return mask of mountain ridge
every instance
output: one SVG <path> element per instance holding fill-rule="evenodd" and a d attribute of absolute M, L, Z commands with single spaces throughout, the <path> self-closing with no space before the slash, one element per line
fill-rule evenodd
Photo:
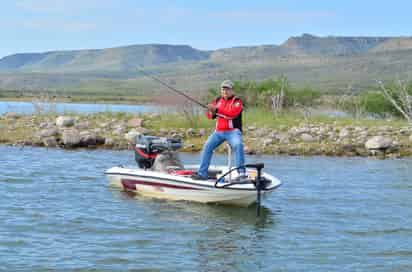
<path fill-rule="evenodd" d="M 370 84 L 375 78 L 386 79 L 398 76 L 407 77 L 412 76 L 412 37 L 355 37 L 331 36 L 321 37 L 305 33 L 300 36 L 291 37 L 279 45 L 271 44 L 252 46 L 241 46 L 211 50 L 199 50 L 188 45 L 150 44 L 140 44 L 100 49 L 60 50 L 37 53 L 21 53 L 9 55 L 0 59 L 0 89 L 19 89 L 64 88 L 84 90 L 92 85 L 108 91 L 116 85 L 135 87 L 140 86 L 153 87 L 146 79 L 136 73 L 136 67 L 142 67 L 181 86 L 203 89 L 213 86 L 220 80 L 227 78 L 246 80 L 261 80 L 285 74 L 295 84 L 327 88 L 343 88 L 348 85 L 361 87 Z"/>
<path fill-rule="evenodd" d="M 187 45 L 148 44 L 143 45 L 132 45 L 100 49 L 64 50 L 56 50 L 39 53 L 21 53 L 9 55 L 0 59 L 0 71 L 14 70 L 35 71 L 48 71 L 52 69 L 73 70 L 71 71 L 81 70 L 101 70 L 95 65 L 113 66 L 121 70 L 128 66 L 130 61 L 142 65 L 146 64 L 155 65 L 182 60 L 193 60 L 191 61 L 206 59 L 209 55 L 208 51 L 203 51 L 195 49 Z M 62 65 L 69 65 L 69 69 L 62 67 Z"/>

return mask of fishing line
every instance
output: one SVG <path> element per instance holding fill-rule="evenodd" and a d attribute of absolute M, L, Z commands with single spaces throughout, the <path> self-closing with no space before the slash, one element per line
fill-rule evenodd
<path fill-rule="evenodd" d="M 158 78 L 146 72 L 140 68 L 138 66 L 137 70 L 146 76 L 161 84 L 171 90 L 183 96 L 189 100 L 206 109 L 208 109 L 208 107 L 202 103 L 198 101 L 184 93 L 185 92 L 180 91 L 164 82 Z"/>

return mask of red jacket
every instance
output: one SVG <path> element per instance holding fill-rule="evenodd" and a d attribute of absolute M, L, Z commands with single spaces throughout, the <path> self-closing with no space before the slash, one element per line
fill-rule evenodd
<path fill-rule="evenodd" d="M 242 115 L 243 105 L 242 101 L 239 97 L 233 96 L 231 98 L 225 99 L 221 97 L 216 98 L 211 104 L 217 107 L 216 114 L 213 114 L 209 111 L 205 112 L 208 119 L 213 119 L 217 118 L 216 125 L 216 131 L 228 131 L 236 129 L 242 130 Z"/>

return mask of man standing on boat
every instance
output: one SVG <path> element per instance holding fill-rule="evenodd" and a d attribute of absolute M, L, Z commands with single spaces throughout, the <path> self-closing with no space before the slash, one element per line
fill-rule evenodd
<path fill-rule="evenodd" d="M 240 167 L 238 171 L 240 179 L 246 176 L 244 165 L 244 148 L 242 136 L 242 118 L 243 104 L 242 100 L 233 94 L 233 84 L 231 80 L 226 80 L 221 83 L 221 96 L 217 97 L 212 103 L 208 105 L 208 110 L 206 113 L 207 119 L 216 119 L 216 129 L 209 137 L 203 148 L 202 153 L 200 167 L 197 173 L 191 178 L 198 180 L 208 180 L 208 170 L 214 150 L 225 141 L 228 142 L 235 154 L 236 167 Z"/>

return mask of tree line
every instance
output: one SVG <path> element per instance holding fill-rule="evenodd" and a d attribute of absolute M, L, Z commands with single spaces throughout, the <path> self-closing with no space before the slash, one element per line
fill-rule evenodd
<path fill-rule="evenodd" d="M 243 99 L 246 108 L 262 108 L 275 114 L 279 113 L 283 111 L 298 108 L 309 108 L 326 106 L 335 108 L 356 116 L 368 115 L 380 118 L 384 118 L 389 116 L 400 117 L 412 122 L 412 81 L 401 81 L 401 80 L 385 82 L 377 81 L 375 85 L 357 93 L 337 95 L 331 95 L 321 90 L 310 87 L 293 87 L 285 76 L 281 76 L 277 78 L 265 80 L 260 82 L 252 81 L 234 81 L 234 87 L 235 93 Z M 210 88 L 208 91 L 207 102 L 220 95 L 220 90 L 216 88 Z"/>

